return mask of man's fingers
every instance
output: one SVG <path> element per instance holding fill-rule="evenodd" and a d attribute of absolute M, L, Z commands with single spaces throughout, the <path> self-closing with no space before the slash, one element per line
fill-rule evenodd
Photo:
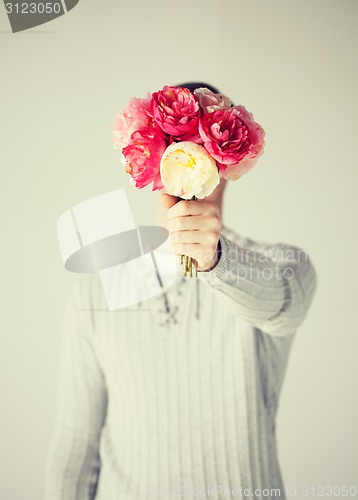
<path fill-rule="evenodd" d="M 164 194 L 162 194 L 160 198 L 161 202 L 165 208 L 169 209 L 175 205 L 178 202 L 179 198 L 175 196 L 170 195 L 166 193 Z"/>
<path fill-rule="evenodd" d="M 203 236 L 201 232 L 199 230 L 195 230 L 193 231 L 177 231 L 171 234 L 172 241 L 173 245 L 184 244 L 193 244 L 198 243 L 198 244 L 202 243 Z"/>
<path fill-rule="evenodd" d="M 215 204 L 209 202 L 192 200 L 181 200 L 173 206 L 168 210 L 168 218 L 172 219 L 176 217 L 194 215 L 202 215 L 210 210 L 214 210 Z"/>
<path fill-rule="evenodd" d="M 173 219 L 169 220 L 167 226 L 170 233 L 174 233 L 176 231 L 201 230 L 203 230 L 203 226 L 207 225 L 205 223 L 206 219 L 200 216 L 182 217 L 177 217 Z"/>

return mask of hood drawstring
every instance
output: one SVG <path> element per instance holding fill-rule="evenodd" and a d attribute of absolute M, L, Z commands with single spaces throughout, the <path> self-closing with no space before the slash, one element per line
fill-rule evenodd
<path fill-rule="evenodd" d="M 160 285 L 163 291 L 162 295 L 163 301 L 163 308 L 161 308 L 159 312 L 164 314 L 164 318 L 160 325 L 161 326 L 165 326 L 171 324 L 177 324 L 178 322 L 177 314 L 179 310 L 178 305 L 171 305 L 169 300 L 168 295 L 164 289 L 162 282 L 159 280 Z M 195 287 L 196 287 L 195 299 L 196 303 L 196 309 L 195 316 L 198 321 L 200 318 L 200 290 L 199 279 L 195 278 L 196 283 Z M 178 287 L 174 290 L 176 290 L 178 296 L 183 295 L 183 291 L 181 289 L 187 278 L 181 278 Z"/>

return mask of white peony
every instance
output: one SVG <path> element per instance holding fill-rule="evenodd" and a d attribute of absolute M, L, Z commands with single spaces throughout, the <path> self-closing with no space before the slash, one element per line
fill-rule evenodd
<path fill-rule="evenodd" d="M 220 181 L 218 170 L 215 160 L 210 156 L 204 147 L 192 142 L 185 141 L 171 144 L 164 152 L 161 161 L 160 170 L 162 183 L 169 194 L 185 199 L 190 199 L 194 196 L 201 199 L 211 194 Z"/>
<path fill-rule="evenodd" d="M 222 94 L 218 93 L 214 93 L 206 88 L 199 88 L 194 91 L 194 95 L 196 96 L 199 101 L 201 107 L 205 113 L 208 113 L 219 110 L 226 110 L 231 108 L 231 100 L 226 96 Z"/>

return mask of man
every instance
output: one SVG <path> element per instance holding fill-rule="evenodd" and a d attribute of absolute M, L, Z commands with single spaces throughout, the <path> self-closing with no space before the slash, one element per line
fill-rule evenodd
<path fill-rule="evenodd" d="M 259 243 L 243 237 L 226 227 L 221 220 L 225 182 L 223 178 L 211 195 L 202 200 L 185 201 L 166 194 L 158 194 L 158 222 L 169 230 L 174 253 L 188 255 L 198 260 L 199 278 L 179 278 L 166 292 L 127 310 L 108 313 L 101 288 L 95 275 L 80 280 L 66 317 L 61 358 L 62 368 L 60 377 L 58 425 L 49 456 L 46 478 L 46 500 L 141 500 L 145 498 L 223 498 L 232 496 L 255 499 L 285 497 L 276 448 L 275 420 L 278 403 L 292 341 L 308 310 L 316 287 L 315 271 L 306 253 L 288 245 Z"/>

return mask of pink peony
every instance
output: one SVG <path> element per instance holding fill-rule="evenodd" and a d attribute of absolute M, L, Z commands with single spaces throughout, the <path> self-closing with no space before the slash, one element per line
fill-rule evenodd
<path fill-rule="evenodd" d="M 164 135 L 158 127 L 145 127 L 131 134 L 131 139 L 129 145 L 122 150 L 124 156 L 126 160 L 126 170 L 131 176 L 137 188 L 142 188 L 153 182 L 152 191 L 164 188 L 161 181 L 160 170 L 160 164 L 162 156 L 167 146 Z"/>
<path fill-rule="evenodd" d="M 145 98 L 132 98 L 129 103 L 128 107 L 117 115 L 113 129 L 113 136 L 114 148 L 122 149 L 129 144 L 132 133 L 142 128 L 152 125 L 154 120 L 151 114 L 151 96 L 149 92 Z"/>
<path fill-rule="evenodd" d="M 221 172 L 221 176 L 227 180 L 236 180 L 240 178 L 244 174 L 250 170 L 256 165 L 258 158 L 262 153 L 253 158 L 248 155 L 239 163 L 235 165 L 220 166 Z"/>
<path fill-rule="evenodd" d="M 257 158 L 263 153 L 265 132 L 261 126 L 253 120 L 253 115 L 247 111 L 244 106 L 239 105 L 226 110 L 204 114 L 200 119 L 199 128 L 200 135 L 204 142 L 204 146 L 212 157 L 216 160 L 221 171 L 222 178 L 230 179 L 236 179 L 255 165 Z"/>
<path fill-rule="evenodd" d="M 200 108 L 198 100 L 188 89 L 179 87 L 164 86 L 162 90 L 152 94 L 152 113 L 157 124 L 165 133 L 171 135 L 177 140 L 183 141 L 202 142 L 198 132 L 198 128 L 200 113 Z"/>
<path fill-rule="evenodd" d="M 231 100 L 227 97 L 222 94 L 218 93 L 214 93 L 206 88 L 199 88 L 194 91 L 194 95 L 198 98 L 201 108 L 203 109 L 205 113 L 221 110 L 230 109 L 231 105 Z"/>

